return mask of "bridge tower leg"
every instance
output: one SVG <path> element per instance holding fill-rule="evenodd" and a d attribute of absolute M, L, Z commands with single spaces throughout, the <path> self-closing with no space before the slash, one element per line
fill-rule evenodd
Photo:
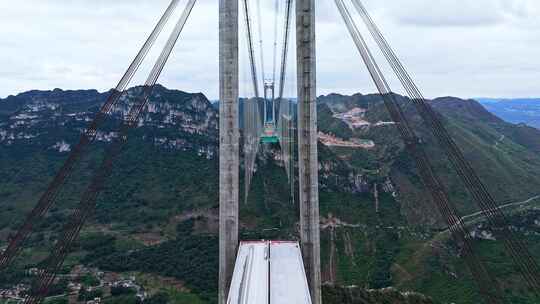
<path fill-rule="evenodd" d="M 238 72 L 239 68 L 238 53 L 238 0 L 219 0 L 219 62 L 220 84 L 220 116 L 219 120 L 220 136 L 220 155 L 219 166 L 220 174 L 219 181 L 220 185 L 219 196 L 219 294 L 219 304 L 226 303 L 233 272 L 238 244 L 239 176 L 239 106 L 238 100 L 239 95 L 239 83 Z"/>
<path fill-rule="evenodd" d="M 313 304 L 321 304 L 320 243 L 318 180 L 317 121 L 316 88 L 316 62 L 315 39 L 315 0 L 296 0 L 297 73 L 298 95 L 298 141 L 299 163 L 300 232 L 302 252 Z"/>

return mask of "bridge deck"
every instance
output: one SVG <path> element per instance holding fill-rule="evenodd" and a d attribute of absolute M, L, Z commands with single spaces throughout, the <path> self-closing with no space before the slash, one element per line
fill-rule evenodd
<path fill-rule="evenodd" d="M 311 300 L 299 244 L 295 242 L 275 241 L 257 241 L 253 242 L 241 242 L 239 249 L 228 299 L 229 304 L 311 304 Z"/>

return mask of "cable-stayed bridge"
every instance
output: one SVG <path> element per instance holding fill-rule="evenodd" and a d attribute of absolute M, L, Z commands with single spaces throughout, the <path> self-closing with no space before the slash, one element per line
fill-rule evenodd
<path fill-rule="evenodd" d="M 320 237 L 316 94 L 316 0 L 275 0 L 274 32 L 267 35 L 263 30 L 260 0 L 219 0 L 220 119 L 219 210 L 219 303 L 321 303 Z M 364 23 L 371 37 L 386 59 L 429 130 L 435 137 L 467 190 L 477 203 L 490 226 L 502 235 L 505 248 L 529 289 L 540 297 L 540 274 L 539 267 L 523 242 L 514 235 L 502 210 L 466 159 L 437 114 L 433 110 L 360 0 L 334 0 L 336 7 L 368 73 L 374 82 L 436 208 L 444 218 L 454 240 L 462 249 L 461 255 L 486 303 L 504 303 L 502 288 L 473 248 L 471 235 L 448 195 L 448 191 L 437 175 L 430 159 L 410 123 L 358 26 L 358 19 Z M 256 241 L 239 240 L 240 176 L 241 154 L 244 162 L 244 197 L 248 197 L 257 154 L 267 145 L 279 145 L 288 176 L 293 200 L 297 191 L 300 224 L 298 242 L 290 240 Z M 81 229 L 96 207 L 96 198 L 106 183 L 114 162 L 120 157 L 130 129 L 135 128 L 140 115 L 144 112 L 153 89 L 174 48 L 197 1 L 188 0 L 148 77 L 141 92 L 119 130 L 120 135 L 112 144 L 88 187 L 82 194 L 79 204 L 64 227 L 62 235 L 41 270 L 25 303 L 41 303 L 53 283 Z M 172 0 L 129 67 L 94 119 L 87 128 L 65 162 L 0 258 L 0 272 L 9 267 L 34 229 L 34 225 L 55 203 L 62 188 L 72 175 L 73 169 L 95 139 L 97 131 L 120 99 L 156 41 L 180 4 L 180 0 Z M 295 30 L 297 102 L 284 98 L 284 90 L 291 77 L 287 77 L 288 55 L 293 23 Z M 243 46 L 239 44 L 242 29 L 245 35 L 245 49 L 249 63 L 249 75 L 252 93 L 243 99 L 243 113 L 239 112 L 240 94 L 240 62 Z M 265 73 L 265 50 L 272 50 L 272 73 Z M 266 36 L 273 36 L 271 48 L 264 45 Z M 243 115 L 243 125 L 240 129 L 240 115 Z M 298 162 L 294 163 L 296 150 Z M 252 13 L 255 2 L 256 14 Z"/>

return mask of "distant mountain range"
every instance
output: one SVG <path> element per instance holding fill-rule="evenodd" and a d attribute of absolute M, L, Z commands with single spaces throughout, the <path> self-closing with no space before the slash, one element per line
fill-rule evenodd
<path fill-rule="evenodd" d="M 387 303 L 398 304 L 425 303 L 481 303 L 480 296 L 470 275 L 459 258 L 460 251 L 442 231 L 445 227 L 419 179 L 414 163 L 408 154 L 378 94 L 357 94 L 350 96 L 331 94 L 318 97 L 320 214 L 321 218 L 321 259 L 325 304 Z M 88 221 L 66 264 L 64 278 L 71 279 L 70 270 L 82 266 L 104 272 L 106 277 L 133 277 L 152 298 L 164 292 L 178 303 L 206 304 L 216 303 L 218 267 L 219 111 L 205 96 L 157 86 L 150 99 L 149 107 L 130 134 L 121 156 L 115 162 L 112 174 L 99 198 L 95 214 Z M 92 90 L 66 91 L 58 89 L 51 91 L 30 91 L 0 100 L 0 251 L 39 197 L 109 93 Z M 476 101 L 445 97 L 429 101 L 477 172 L 500 204 L 525 202 L 508 215 L 513 227 L 531 246 L 532 255 L 540 258 L 540 211 L 534 209 L 540 183 L 540 129 L 506 122 L 489 112 Z M 26 270 L 40 266 L 100 162 L 105 150 L 118 135 L 117 128 L 142 89 L 130 88 L 113 110 L 47 216 L 35 225 L 37 232 L 27 242 L 27 248 L 10 273 L 0 275 L 0 289 L 13 287 L 18 282 L 29 283 L 32 278 Z M 267 145 L 259 155 L 249 197 L 240 209 L 241 239 L 296 239 L 298 234 L 298 207 L 290 201 L 287 177 L 276 146 Z M 506 261 L 498 234 L 480 223 L 469 223 L 479 254 L 504 286 L 507 303 L 538 303 L 528 295 L 510 262 Z M 446 156 L 407 99 L 396 95 L 436 170 L 462 216 L 479 211 L 448 164 Z M 103 304 L 136 303 L 119 301 L 136 295 L 105 295 Z"/>
<path fill-rule="evenodd" d="M 476 98 L 486 109 L 502 119 L 515 124 L 523 123 L 536 128 L 540 129 L 540 98 L 514 99 L 505 99 L 483 98 Z"/>

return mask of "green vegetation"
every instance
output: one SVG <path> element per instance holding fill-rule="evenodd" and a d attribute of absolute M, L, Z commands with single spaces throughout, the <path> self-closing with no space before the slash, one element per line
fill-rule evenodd
<path fill-rule="evenodd" d="M 107 243 L 100 249 L 96 249 L 95 252 L 108 252 L 104 255 L 87 257 L 85 262 L 105 270 L 120 272 L 137 271 L 156 274 L 169 277 L 173 277 L 186 282 L 187 287 L 197 292 L 204 300 L 212 301 L 217 285 L 218 244 L 216 236 L 206 235 L 191 235 L 193 227 L 193 221 L 179 224 L 177 239 L 131 252 L 115 251 L 114 247 Z"/>
<path fill-rule="evenodd" d="M 55 297 L 57 298 L 48 299 L 43 302 L 46 304 L 68 304 L 69 302 L 68 298 L 66 297 Z"/>
<path fill-rule="evenodd" d="M 323 277 L 339 287 L 324 289 L 325 303 L 461 303 L 481 303 L 477 288 L 447 235 L 439 233 L 442 226 L 438 213 L 417 175 L 413 160 L 404 150 L 398 133 L 392 125 L 374 126 L 379 121 L 389 121 L 388 114 L 377 95 L 333 96 L 321 97 L 319 109 L 319 130 L 344 138 L 369 139 L 375 142 L 375 148 L 367 150 L 319 146 L 320 176 L 320 213 L 325 227 L 321 234 Z M 113 172 L 98 200 L 96 211 L 83 230 L 62 271 L 66 273 L 77 264 L 144 278 L 144 285 L 152 285 L 148 303 L 216 303 L 218 244 L 217 236 L 218 172 L 216 113 L 206 108 L 204 102 L 197 109 L 190 106 L 194 95 L 163 89 L 154 101 L 157 106 L 143 126 L 133 131 L 121 157 L 115 163 Z M 35 203 L 67 155 L 52 148 L 58 141 L 75 142 L 84 123 L 66 114 L 95 110 L 104 97 L 96 92 L 56 93 L 57 97 L 21 96 L 0 106 L 0 129 L 13 122 L 10 114 L 24 110 L 24 105 L 34 100 L 51 100 L 63 106 L 57 110 L 42 110 L 39 122 L 27 129 L 41 135 L 29 141 L 22 140 L 0 145 L 0 200 L 3 210 L 0 214 L 0 247 L 21 223 L 25 214 Z M 449 99 L 434 103 L 457 143 L 499 201 L 519 200 L 536 195 L 540 179 L 539 134 L 535 132 L 505 123 L 494 118 L 471 102 Z M 276 145 L 265 147 L 258 160 L 248 199 L 241 190 L 241 239 L 298 239 L 298 205 L 291 202 L 288 179 L 282 166 L 276 159 Z M 92 146 L 48 215 L 34 226 L 38 232 L 31 237 L 16 266 L 0 276 L 0 287 L 9 286 L 18 282 L 29 283 L 31 278 L 22 270 L 42 263 L 101 160 L 107 143 L 100 140 Z M 509 263 L 500 241 L 477 240 L 477 250 L 504 287 L 505 294 L 511 303 L 538 303 L 523 287 L 514 265 Z M 406 110 L 448 192 L 463 215 L 477 210 L 436 143 L 409 104 Z M 540 214 L 515 208 L 511 223 L 529 235 L 523 236 L 535 258 L 540 258 L 540 239 L 534 234 L 540 232 L 535 223 Z M 347 111 L 354 107 L 368 108 L 364 118 L 372 123 L 371 127 L 351 130 L 346 123 L 333 117 L 333 111 Z M 112 296 L 104 299 L 107 304 L 138 304 L 133 290 L 112 289 Z M 433 301 L 415 295 L 408 297 L 397 291 L 366 291 L 361 288 L 382 288 L 392 286 L 401 291 L 415 290 L 431 297 Z M 98 285 L 95 276 L 85 276 L 81 282 L 86 288 Z M 389 179 L 398 194 L 397 199 L 382 189 Z M 117 116 L 107 122 L 104 131 L 113 131 L 120 121 Z M 65 292 L 65 282 L 58 282 L 51 295 Z M 162 277 L 175 278 L 174 288 L 162 285 Z M 375 211 L 374 183 L 379 189 L 379 212 Z M 208 125 L 208 129 L 185 131 L 185 124 L 198 127 Z M 92 299 L 96 294 L 84 291 L 80 299 Z M 360 286 L 356 290 L 340 289 L 341 286 Z M 175 125 L 164 122 L 176 118 Z M 54 298 L 61 303 L 66 298 Z"/>
<path fill-rule="evenodd" d="M 325 286 L 323 288 L 323 303 L 336 304 L 342 303 L 351 304 L 374 304 L 385 303 L 422 304 L 432 304 L 437 303 L 432 300 L 419 294 L 409 294 L 405 295 L 396 290 L 372 291 L 367 291 L 356 287 L 350 288 L 345 288 Z"/>
<path fill-rule="evenodd" d="M 102 297 L 103 295 L 103 291 L 98 289 L 92 290 L 82 289 L 79 293 L 78 300 L 81 301 L 88 301 L 96 299 L 94 298 Z"/>
<path fill-rule="evenodd" d="M 209 300 L 208 301 L 204 301 L 198 296 L 194 294 L 190 293 L 181 292 L 173 289 L 169 289 L 168 292 L 168 303 L 171 304 L 199 304 L 214 303 Z"/>
<path fill-rule="evenodd" d="M 102 303 L 109 304 L 139 304 L 142 302 L 133 294 L 122 294 L 124 295 L 119 295 L 110 297 L 105 299 Z"/>

